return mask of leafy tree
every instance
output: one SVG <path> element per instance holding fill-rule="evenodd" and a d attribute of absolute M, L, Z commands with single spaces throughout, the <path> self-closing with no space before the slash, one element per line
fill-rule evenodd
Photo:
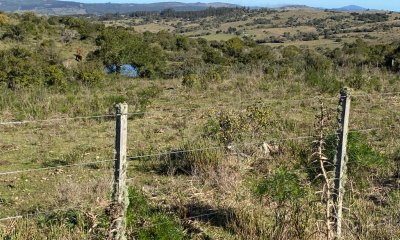
<path fill-rule="evenodd" d="M 324 72 L 325 72 L 331 69 L 332 65 L 332 63 L 330 59 L 326 57 L 325 56 L 313 51 L 307 51 L 305 55 L 305 59 L 306 67 L 309 69 L 313 69 L 317 71 Z"/>
<path fill-rule="evenodd" d="M 8 88 L 12 89 L 16 89 L 32 85 L 39 85 L 43 83 L 44 76 L 42 73 L 42 69 L 40 65 L 41 60 L 37 59 L 33 54 L 33 53 L 25 49 L 17 47 L 9 50 L 1 51 L 0 54 L 0 70 L 2 73 L 0 81 L 7 84 Z"/>
<path fill-rule="evenodd" d="M 27 49 L 19 47 L 6 50 L 0 51 L 0 82 L 7 85 L 11 89 L 18 89 L 35 86 L 53 86 L 63 90 L 67 85 L 69 75 L 67 70 L 60 64 L 58 60 L 49 58 L 41 48 L 31 51 Z"/>
<path fill-rule="evenodd" d="M 225 50 L 228 55 L 233 57 L 237 57 L 240 56 L 245 46 L 244 42 L 240 39 L 241 38 L 236 37 L 229 40 L 225 43 Z"/>
<path fill-rule="evenodd" d="M 185 50 L 185 51 L 189 50 L 190 46 L 190 43 L 188 38 L 183 36 L 177 36 L 176 41 L 176 46 L 178 50 Z"/>
<path fill-rule="evenodd" d="M 168 50 L 176 50 L 176 49 L 181 43 L 178 43 L 178 41 L 174 35 L 164 30 L 161 31 L 155 34 L 148 33 L 144 33 L 144 38 L 150 42 L 158 42 L 158 43 L 163 49 Z M 181 46 L 183 47 L 185 46 L 185 42 L 184 44 L 183 41 Z"/>
<path fill-rule="evenodd" d="M 24 40 L 26 36 L 26 32 L 25 31 L 21 26 L 17 25 L 11 25 L 13 26 L 9 26 L 4 34 L 3 33 L 2 39 L 8 39 L 6 38 L 13 40 L 20 41 Z"/>
<path fill-rule="evenodd" d="M 115 65 L 117 74 L 119 74 L 123 64 L 130 64 L 138 68 L 140 77 L 151 77 L 161 72 L 164 64 L 164 57 L 160 48 L 150 45 L 144 41 L 141 35 L 130 32 L 128 30 L 121 28 L 107 28 L 96 38 L 96 44 L 100 48 L 91 54 L 92 59 L 98 58 L 107 66 L 111 66 Z"/>
<path fill-rule="evenodd" d="M 59 18 L 59 23 L 61 23 L 65 25 L 67 29 L 76 30 L 80 35 L 81 40 L 87 39 L 90 38 L 94 38 L 97 34 L 97 33 L 102 31 L 105 28 L 103 24 L 94 23 L 89 21 L 85 19 L 74 17 L 66 16 L 68 17 L 63 17 Z"/>
<path fill-rule="evenodd" d="M 270 63 L 275 60 L 275 56 L 271 47 L 267 46 L 255 46 L 255 47 L 251 49 L 249 53 L 247 54 L 242 55 L 240 62 L 250 64 L 263 64 Z"/>
<path fill-rule="evenodd" d="M 370 49 L 369 50 L 368 44 L 364 41 L 360 39 L 357 39 L 354 43 L 350 44 L 345 44 L 343 48 L 343 50 L 346 54 L 350 55 L 350 57 L 349 61 L 354 64 L 356 65 L 360 65 L 366 63 L 367 63 L 368 58 Z"/>
<path fill-rule="evenodd" d="M 203 51 L 203 59 L 205 63 L 209 63 L 214 64 L 224 65 L 228 63 L 228 59 L 227 58 L 223 56 L 222 52 L 212 48 L 205 48 Z"/>

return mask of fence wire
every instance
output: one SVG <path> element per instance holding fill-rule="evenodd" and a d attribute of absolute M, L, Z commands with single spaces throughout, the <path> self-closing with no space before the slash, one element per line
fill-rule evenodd
<path fill-rule="evenodd" d="M 146 158 L 167 156 L 175 154 L 188 153 L 198 152 L 210 150 L 216 150 L 221 149 L 234 150 L 235 147 L 245 146 L 260 145 L 265 142 L 267 143 L 272 142 L 280 142 L 300 140 L 313 139 L 317 137 L 314 135 L 304 135 L 306 136 L 301 136 L 285 138 L 276 138 L 266 139 L 262 141 L 247 142 L 243 143 L 235 144 L 228 146 L 222 146 L 222 145 L 203 148 L 189 149 L 161 152 L 139 155 L 131 156 L 127 156 L 127 160 L 132 161 L 141 159 Z M 4 172 L 0 172 L 0 176 L 15 174 L 31 172 L 51 170 L 65 168 L 83 166 L 87 166 L 91 165 L 96 164 L 108 163 L 116 161 L 116 159 L 111 159 L 107 160 L 104 160 L 88 162 L 74 164 L 54 166 L 41 168 L 29 169 L 19 170 Z M 361 129 L 357 129 L 349 130 L 350 133 L 355 132 L 365 132 L 382 130 L 387 129 L 393 129 L 398 127 L 396 126 L 389 126 L 387 127 L 375 128 Z M 336 133 L 332 135 L 336 135 Z"/>
<path fill-rule="evenodd" d="M 119 116 L 115 114 L 106 114 L 104 115 L 82 116 L 80 117 L 60 118 L 36 120 L 28 120 L 4 122 L 0 122 L 0 125 L 18 125 L 34 123 L 38 123 L 55 122 L 75 120 L 96 119 Z M 0 172 L 0 176 L 32 172 L 43 171 L 80 166 L 86 166 L 96 164 L 108 163 L 116 161 L 116 159 L 111 159 L 109 160 L 105 160 L 88 162 L 73 164 L 31 169 L 20 170 L 4 172 Z M 159 157 L 174 154 L 185 153 L 221 149 L 226 149 L 226 146 L 213 146 L 205 148 L 191 149 L 174 151 L 153 153 L 149 154 L 132 156 L 127 156 L 128 160 L 135 160 L 152 157 Z M 318 97 L 314 97 L 316 98 L 279 100 L 275 99 L 270 100 L 258 101 L 252 103 L 244 102 L 233 104 L 217 105 L 213 108 L 219 107 L 236 106 L 243 106 L 257 104 L 266 104 L 276 102 L 301 102 L 318 99 Z M 63 208 L 40 212 L 24 214 L 2 218 L 0 218 L 0 221 L 10 221 L 49 213 L 71 209 L 71 207 Z M 304 136 L 297 136 L 299 137 L 268 139 L 262 142 L 273 142 L 272 141 L 278 142 L 296 140 L 314 139 L 315 135 L 308 135 Z M 352 97 L 364 97 L 391 96 L 400 95 L 400 92 L 392 92 L 390 93 L 368 94 L 356 94 L 350 96 Z M 353 129 L 348 132 L 362 132 L 377 131 L 387 129 L 392 129 L 399 126 L 388 126 L 386 127 L 379 127 L 363 129 Z M 170 112 L 193 111 L 201 109 L 213 109 L 208 107 L 198 107 L 196 108 L 189 108 L 173 110 L 166 109 L 160 110 L 163 112 Z M 218 210 L 211 213 L 203 214 L 183 219 L 195 219 L 203 217 L 212 216 L 218 214 Z M 260 142 L 244 143 L 235 145 L 232 147 L 259 144 L 263 143 L 259 141 Z M 310 167 L 308 168 L 304 168 L 298 169 L 298 171 L 317 170 L 321 167 Z M 152 112 L 147 111 L 145 112 L 135 112 L 126 115 L 130 116 L 140 115 Z M 142 226 L 148 228 L 164 224 L 154 224 Z M 333 98 L 321 98 L 326 100 L 337 99 L 337 97 Z M 348 163 L 350 166 L 358 163 Z"/>
<path fill-rule="evenodd" d="M 216 104 L 214 108 L 217 107 L 242 106 L 250 106 L 256 104 L 269 104 L 273 103 L 286 102 L 300 102 L 316 100 L 337 100 L 339 97 L 331 97 L 317 96 L 312 98 L 294 99 L 272 99 L 252 101 L 243 101 L 239 103 L 223 104 Z M 0 126 L 15 125 L 21 125 L 25 124 L 38 123 L 55 122 L 76 120 L 97 119 L 119 116 L 115 114 L 105 114 L 103 115 L 83 116 L 48 119 L 30 120 L 12 121 L 0 122 Z M 210 107 L 192 107 L 194 108 L 170 109 L 156 109 L 157 111 L 166 112 L 174 112 L 191 111 L 205 109 L 214 109 Z M 400 95 L 400 92 L 386 92 L 388 93 L 366 94 L 359 94 L 349 95 L 352 97 L 368 97 L 385 96 Z M 142 111 L 140 112 L 135 112 L 126 114 L 129 116 L 134 116 L 152 113 L 152 111 Z"/>
<path fill-rule="evenodd" d="M 34 123 L 41 123 L 56 122 L 65 121 L 78 120 L 97 119 L 112 117 L 115 117 L 119 115 L 113 114 L 105 114 L 107 115 L 103 115 L 83 116 L 74 117 L 58 118 L 48 119 L 30 120 L 12 121 L 4 122 L 0 122 L 0 125 L 5 125 L 3 126 L 10 125 L 20 125 Z"/>
<path fill-rule="evenodd" d="M 12 171 L 4 172 L 0 172 L 0 176 L 16 174 L 31 172 L 44 171 L 57 169 L 74 167 L 83 166 L 88 166 L 96 164 L 100 164 L 114 162 L 117 160 L 115 159 L 111 159 L 113 160 L 104 160 L 89 162 L 80 163 L 74 164 L 62 165 L 49 167 L 37 168 L 21 170 Z"/>
<path fill-rule="evenodd" d="M 58 212 L 72 210 L 78 208 L 78 206 L 68 206 L 68 207 L 52 209 L 52 210 L 43 211 L 39 211 L 32 213 L 20 214 L 18 215 L 1 218 L 0 217 L 0 222 L 17 220 L 25 218 L 36 217 L 40 215 L 47 215 Z M 107 203 L 110 204 L 111 202 L 111 201 Z"/>

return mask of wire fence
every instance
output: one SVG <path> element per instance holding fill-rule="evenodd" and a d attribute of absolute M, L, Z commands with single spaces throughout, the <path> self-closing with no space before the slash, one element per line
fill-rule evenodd
<path fill-rule="evenodd" d="M 10 121 L 0 122 L 0 126 L 17 126 L 27 124 L 46 123 L 50 123 L 66 121 L 84 120 L 93 119 L 114 118 L 121 115 L 115 114 L 104 114 L 102 115 L 83 116 L 47 119 L 32 120 Z M 108 159 L 104 160 L 92 161 L 73 164 L 60 165 L 40 168 L 35 168 L 0 172 L 0 176 L 14 175 L 17 174 L 43 171 L 47 171 L 64 168 L 80 167 L 114 162 L 117 159 Z M 175 154 L 190 153 L 205 151 L 225 149 L 229 149 L 229 146 L 218 145 L 201 148 L 187 149 L 152 153 L 129 156 L 126 158 L 131 161 L 149 158 L 167 156 Z M 318 99 L 329 101 L 338 99 L 337 97 L 333 98 L 319 97 L 314 97 L 315 98 L 293 99 L 282 100 L 276 99 L 264 100 L 260 101 L 244 102 L 228 104 L 216 104 L 212 109 L 240 106 L 244 107 L 259 104 L 261 105 L 281 102 L 286 103 L 292 103 L 310 101 L 314 101 Z M 303 136 L 299 136 L 283 138 L 276 138 L 266 139 L 262 142 L 244 142 L 232 145 L 232 147 L 246 146 L 255 145 L 259 146 L 264 142 L 275 142 L 294 141 L 316 139 L 316 135 L 305 135 Z M 12 221 L 27 217 L 32 217 L 49 214 L 50 212 L 65 211 L 71 208 L 60 208 L 49 211 L 41 211 L 33 213 L 23 214 L 2 218 L 0 218 L 0 221 Z M 170 109 L 163 109 L 159 110 L 158 114 L 163 113 L 170 113 L 211 109 L 210 107 L 192 107 L 194 108 Z M 355 98 L 396 96 L 400 94 L 400 92 L 389 92 L 391 93 L 368 94 L 355 94 L 351 96 Z M 394 125 L 369 128 L 361 129 L 352 129 L 348 132 L 367 132 L 393 129 L 399 127 Z M 212 212 L 186 218 L 186 220 L 212 216 L 218 214 L 218 211 Z M 126 114 L 128 116 L 139 116 L 139 115 L 155 113 L 154 111 L 143 111 Z M 299 169 L 298 171 L 316 170 L 320 167 L 309 167 Z M 143 227 L 153 227 L 160 224 L 150 224 Z M 350 165 L 355 163 L 349 163 Z"/>
<path fill-rule="evenodd" d="M 19 170 L 4 172 L 0 172 L 0 176 L 16 174 L 32 172 L 45 171 L 64 168 L 78 167 L 83 166 L 87 166 L 99 164 L 110 163 L 115 161 L 115 159 L 111 159 L 113 160 L 104 160 L 88 162 L 73 164 L 62 165 L 47 167 L 39 168 L 35 168 L 29 169 Z"/>
<path fill-rule="evenodd" d="M 221 146 L 223 145 L 192 149 L 176 150 L 146 154 L 130 156 L 127 156 L 127 159 L 131 161 L 155 157 L 170 156 L 175 154 L 190 153 L 205 151 L 214 150 L 228 149 L 232 149 L 236 147 L 254 146 L 261 146 L 262 143 L 266 143 L 275 142 L 275 143 L 288 141 L 292 141 L 312 139 L 316 139 L 316 135 L 308 135 L 304 136 L 301 136 L 285 138 L 275 138 L 267 139 L 263 141 L 245 142 L 229 145 L 231 146 Z M 10 171 L 0 172 L 0 176 L 10 175 L 24 173 L 32 172 L 45 171 L 66 168 L 87 166 L 115 162 L 117 159 L 109 159 L 107 160 L 102 160 L 71 164 L 60 165 L 48 167 L 27 169 Z M 349 130 L 350 133 L 361 132 L 366 132 L 382 130 L 389 129 L 393 129 L 398 126 L 389 126 L 381 128 L 357 129 Z M 336 133 L 332 135 L 337 135 Z"/>
<path fill-rule="evenodd" d="M 292 99 L 275 99 L 242 101 L 238 103 L 223 103 L 215 104 L 213 108 L 231 107 L 244 106 L 261 105 L 275 103 L 294 103 L 310 101 L 323 100 L 327 101 L 332 100 L 337 100 L 339 97 L 333 97 L 317 96 L 312 98 Z M 56 118 L 48 119 L 28 120 L 12 121 L 8 121 L 0 122 L 0 126 L 14 125 L 31 124 L 35 123 L 58 122 L 64 121 L 83 120 L 93 119 L 112 118 L 119 116 L 116 114 L 99 114 L 101 115 L 81 116 L 74 117 Z M 129 116 L 137 116 L 152 113 L 167 112 L 171 113 L 178 112 L 191 111 L 209 109 L 213 109 L 209 107 L 194 107 L 192 108 L 168 109 L 160 109 L 149 111 L 145 111 L 135 112 L 127 114 Z M 385 92 L 387 93 L 371 94 L 356 94 L 350 96 L 354 97 L 366 97 L 389 96 L 393 96 L 400 95 L 400 92 Z"/>
<path fill-rule="evenodd" d="M 50 210 L 43 211 L 39 211 L 31 213 L 21 214 L 13 216 L 2 218 L 0 218 L 0 222 L 17 220 L 20 219 L 35 217 L 37 217 L 41 215 L 49 215 L 54 213 L 59 212 L 67 211 L 71 209 L 75 209 L 78 207 L 76 206 L 67 206 L 69 207 L 58 208 Z"/>

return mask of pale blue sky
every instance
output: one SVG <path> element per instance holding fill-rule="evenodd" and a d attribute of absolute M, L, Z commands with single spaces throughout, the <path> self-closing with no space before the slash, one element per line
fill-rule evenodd
<path fill-rule="evenodd" d="M 331 8 L 340 7 L 348 5 L 358 5 L 366 8 L 377 9 L 393 10 L 400 11 L 400 0 L 380 0 L 382 1 L 374 0 L 314 0 L 255 0 L 251 1 L 237 0 L 76 0 L 74 1 L 89 3 L 103 3 L 107 2 L 118 3 L 140 3 L 163 2 L 174 2 L 172 1 L 181 2 L 224 2 L 238 4 L 246 6 L 273 6 L 285 4 L 304 4 L 309 6 L 318 7 L 322 7 Z"/>

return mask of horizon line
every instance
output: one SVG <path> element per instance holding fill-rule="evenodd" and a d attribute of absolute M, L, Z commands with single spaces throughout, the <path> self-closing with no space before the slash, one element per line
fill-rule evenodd
<path fill-rule="evenodd" d="M 189 4 L 202 3 L 207 4 L 218 3 L 222 3 L 235 5 L 243 7 L 274 8 L 278 8 L 288 6 L 303 6 L 317 9 L 326 10 L 334 10 L 344 8 L 344 7 L 355 6 L 362 8 L 365 10 L 378 11 L 391 11 L 400 12 L 400 9 L 389 9 L 381 8 L 383 9 L 365 7 L 360 5 L 351 3 L 338 7 L 331 7 L 315 6 L 306 4 L 298 3 L 288 3 L 270 4 L 264 3 L 266 4 L 251 4 L 231 3 L 231 1 L 218 0 L 212 1 L 205 1 L 197 0 L 188 2 L 183 0 L 182 1 L 176 0 L 166 0 L 168 1 L 157 0 L 148 2 L 142 1 L 144 0 L 138 1 L 130 0 L 118 0 L 114 1 L 110 0 L 95 0 L 91 1 L 87 0 L 59 0 L 57 1 L 74 2 L 85 4 L 146 4 L 169 3 L 178 3 Z"/>

